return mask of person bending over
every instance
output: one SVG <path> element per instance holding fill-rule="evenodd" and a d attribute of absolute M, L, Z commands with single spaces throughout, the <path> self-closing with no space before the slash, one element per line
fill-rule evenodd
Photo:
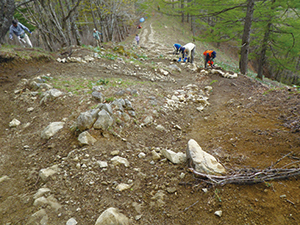
<path fill-rule="evenodd" d="M 193 63 L 194 59 L 195 51 L 195 46 L 196 48 L 195 44 L 191 43 L 189 43 L 185 45 L 181 47 L 180 46 L 180 51 L 182 54 L 183 62 L 187 62 L 185 61 L 188 60 L 188 62 Z M 181 56 L 178 61 L 179 63 L 181 60 Z"/>

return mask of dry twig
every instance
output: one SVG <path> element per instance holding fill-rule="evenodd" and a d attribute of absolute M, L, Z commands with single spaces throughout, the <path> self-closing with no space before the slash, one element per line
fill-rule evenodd
<path fill-rule="evenodd" d="M 299 161 L 293 162 L 286 165 L 281 168 L 272 168 L 276 165 L 283 159 L 290 155 L 293 152 L 290 152 L 282 157 L 269 167 L 265 169 L 261 170 L 249 169 L 240 170 L 227 175 L 222 176 L 212 175 L 201 173 L 196 171 L 192 168 L 188 169 L 194 174 L 202 181 L 209 184 L 214 185 L 237 184 L 252 184 L 261 183 L 269 181 L 281 179 L 285 179 L 296 176 L 300 176 L 300 168 L 291 168 L 287 169 L 288 166 L 299 163 Z"/>

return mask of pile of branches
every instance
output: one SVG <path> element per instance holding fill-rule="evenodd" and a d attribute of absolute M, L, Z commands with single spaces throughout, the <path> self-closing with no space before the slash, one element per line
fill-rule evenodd
<path fill-rule="evenodd" d="M 282 159 L 290 155 L 293 152 L 290 152 L 274 163 L 274 164 L 267 168 L 262 170 L 253 169 L 244 169 L 230 173 L 230 174 L 222 176 L 215 175 L 211 175 L 203 173 L 198 172 L 193 168 L 188 168 L 192 173 L 196 175 L 199 180 L 211 185 L 217 186 L 220 185 L 222 186 L 226 184 L 254 184 L 261 183 L 274 180 L 285 179 L 296 176 L 300 175 L 300 167 L 294 168 L 288 168 L 294 165 L 300 163 L 300 159 L 293 157 L 290 158 L 297 159 L 297 161 L 290 163 L 286 165 L 281 168 L 274 168 L 274 166 L 278 164 Z"/>

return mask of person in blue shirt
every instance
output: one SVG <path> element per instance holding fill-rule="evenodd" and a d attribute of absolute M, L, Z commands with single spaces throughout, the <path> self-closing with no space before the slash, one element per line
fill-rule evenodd
<path fill-rule="evenodd" d="M 25 44 L 29 45 L 31 48 L 33 47 L 31 42 L 28 36 L 25 31 L 26 31 L 31 34 L 32 32 L 25 26 L 16 20 L 13 20 L 12 23 L 11 27 L 10 25 L 9 36 L 10 40 L 13 40 L 13 35 L 14 33 L 17 37 L 21 45 L 25 47 Z"/>
<path fill-rule="evenodd" d="M 101 37 L 99 37 L 103 34 L 102 33 L 98 31 L 94 28 L 93 31 L 93 36 L 95 39 L 97 43 L 97 47 L 101 47 Z"/>
<path fill-rule="evenodd" d="M 179 50 L 181 46 L 180 44 L 175 43 L 173 46 L 174 50 L 173 55 L 176 55 L 174 54 L 178 55 L 179 54 Z"/>

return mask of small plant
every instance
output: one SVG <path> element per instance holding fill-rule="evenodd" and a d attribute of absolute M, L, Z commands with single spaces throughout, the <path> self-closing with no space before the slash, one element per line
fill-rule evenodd
<path fill-rule="evenodd" d="M 211 85 L 216 82 L 218 82 L 218 80 L 213 80 L 210 82 L 210 86 Z"/>
<path fill-rule="evenodd" d="M 214 192 L 215 195 L 217 200 L 220 202 L 222 202 L 221 198 L 218 194 L 220 193 L 220 190 L 216 188 Z"/>
<path fill-rule="evenodd" d="M 99 85 L 106 85 L 110 82 L 109 81 L 105 79 L 101 79 L 97 81 L 96 84 Z"/>
<path fill-rule="evenodd" d="M 104 100 L 107 102 L 113 102 L 114 101 L 114 97 L 109 97 Z"/>

